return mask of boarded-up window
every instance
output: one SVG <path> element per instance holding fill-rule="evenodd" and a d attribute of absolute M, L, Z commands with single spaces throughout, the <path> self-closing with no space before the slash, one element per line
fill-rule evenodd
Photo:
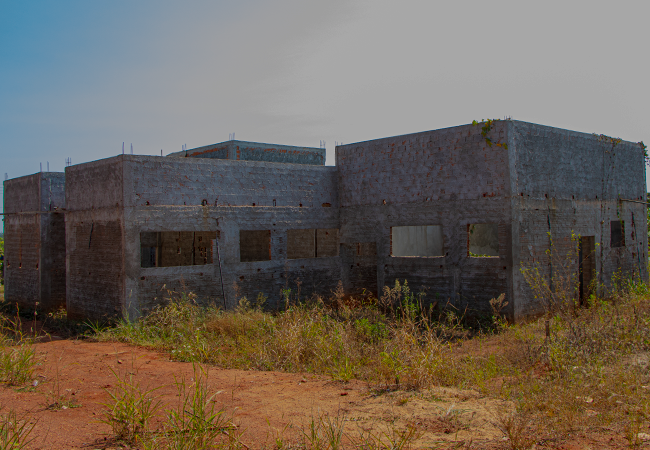
<path fill-rule="evenodd" d="M 435 257 L 444 256 L 442 227 L 439 225 L 429 225 L 427 226 L 403 226 L 391 228 L 391 255 L 398 257 Z"/>
<path fill-rule="evenodd" d="M 295 259 L 321 257 L 331 257 L 338 256 L 338 229 L 299 229 L 295 230 L 287 230 L 287 259 Z"/>
<path fill-rule="evenodd" d="M 316 231 L 315 229 L 298 229 L 294 230 L 287 230 L 287 259 L 314 258 L 316 253 L 315 239 Z"/>
<path fill-rule="evenodd" d="M 618 247 L 625 247 L 625 234 L 624 221 L 611 221 L 611 248 Z"/>
<path fill-rule="evenodd" d="M 370 257 L 377 256 L 377 247 L 376 242 L 365 242 L 356 244 L 357 252 L 357 256 L 366 257 Z"/>
<path fill-rule="evenodd" d="M 271 234 L 270 230 L 240 230 L 240 262 L 267 261 L 271 260 Z"/>
<path fill-rule="evenodd" d="M 166 231 L 162 232 L 144 232 L 140 233 L 141 249 L 141 267 L 146 268 L 212 264 L 212 242 L 217 236 L 217 231 Z"/>
<path fill-rule="evenodd" d="M 339 244 L 338 229 L 316 229 L 316 257 L 334 257 L 339 255 Z"/>
<path fill-rule="evenodd" d="M 473 257 L 499 257 L 498 224 L 470 224 L 468 227 L 468 256 Z"/>

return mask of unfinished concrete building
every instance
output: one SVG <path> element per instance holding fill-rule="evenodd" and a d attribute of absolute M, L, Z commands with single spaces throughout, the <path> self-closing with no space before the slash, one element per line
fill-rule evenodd
<path fill-rule="evenodd" d="M 407 280 L 414 290 L 425 289 L 427 300 L 480 314 L 490 312 L 489 299 L 505 293 L 510 319 L 519 320 L 542 313 L 544 305 L 534 298 L 520 271 L 522 264 L 547 266 L 546 253 L 553 239 L 562 246 L 570 241 L 571 232 L 580 234 L 580 295 L 585 296 L 593 274 L 606 284 L 615 271 L 647 279 L 646 193 L 644 152 L 638 144 L 517 121 L 496 121 L 484 136 L 482 126 L 468 125 L 346 145 L 336 147 L 336 166 L 324 166 L 324 150 L 231 141 L 160 157 L 124 155 L 65 168 L 66 288 L 67 306 L 70 317 L 99 318 L 127 313 L 133 318 L 160 303 L 170 289 L 193 291 L 202 302 L 232 307 L 245 295 L 250 301 L 263 292 L 271 308 L 279 305 L 283 290 L 291 289 L 293 294 L 330 293 L 341 279 L 346 293 L 370 292 L 375 295 L 396 280 Z M 6 297 L 13 301 L 19 291 L 13 291 L 10 271 Z M 15 260 L 17 247 L 7 245 L 7 260 Z M 6 228 L 6 242 L 15 240 L 16 230 Z"/>

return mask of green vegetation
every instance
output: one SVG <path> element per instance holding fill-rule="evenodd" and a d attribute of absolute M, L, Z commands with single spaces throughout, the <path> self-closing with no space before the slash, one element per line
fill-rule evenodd
<path fill-rule="evenodd" d="M 36 353 L 33 347 L 33 341 L 22 333 L 22 323 L 20 317 L 10 318 L 0 315 L 0 382 L 15 386 L 23 385 L 32 380 L 35 367 L 37 363 Z"/>
<path fill-rule="evenodd" d="M 111 426 L 113 432 L 118 439 L 128 442 L 136 442 L 137 439 L 148 431 L 150 421 L 156 414 L 160 406 L 160 402 L 154 394 L 157 388 L 147 389 L 141 386 L 139 382 L 134 379 L 134 372 L 130 371 L 126 376 L 115 372 L 116 386 L 114 390 L 108 392 L 111 400 L 106 405 L 105 417 L 101 421 Z"/>
<path fill-rule="evenodd" d="M 194 375 L 190 384 L 185 378 L 175 379 L 175 384 L 178 391 L 178 404 L 165 412 L 166 419 L 163 424 L 161 430 L 149 433 L 141 438 L 145 450 L 181 449 L 204 450 L 218 448 L 245 448 L 239 441 L 239 433 L 228 417 L 224 409 L 217 409 L 214 399 L 214 394 L 210 395 L 207 384 L 207 370 L 202 366 L 194 365 Z"/>
<path fill-rule="evenodd" d="M 29 437 L 35 425 L 34 423 L 30 423 L 29 418 L 25 417 L 19 417 L 15 411 L 10 409 L 7 413 L 0 414 L 0 450 L 18 450 L 25 449 L 33 441 Z"/>
<path fill-rule="evenodd" d="M 24 342 L 15 347 L 4 347 L 0 348 L 0 382 L 4 382 L 11 385 L 22 385 L 32 380 L 34 367 L 36 364 L 35 351 L 30 343 Z"/>
<path fill-rule="evenodd" d="M 168 351 L 176 360 L 218 365 L 227 368 L 312 372 L 327 375 L 336 380 L 362 379 L 379 390 L 419 390 L 437 386 L 475 389 L 483 395 L 510 401 L 513 408 L 495 412 L 496 422 L 515 449 L 527 442 L 605 427 L 636 442 L 639 432 L 650 425 L 650 359 L 650 291 L 644 283 L 617 277 L 608 288 L 599 285 L 583 307 L 577 307 L 571 294 L 575 279 L 569 278 L 565 284 L 558 283 L 553 294 L 544 320 L 522 325 L 509 325 L 500 312 L 507 304 L 502 296 L 492 301 L 493 313 L 489 326 L 469 327 L 464 317 L 452 308 L 435 310 L 423 304 L 421 294 L 413 293 L 407 283 L 385 288 L 379 299 L 345 297 L 340 289 L 328 298 L 315 297 L 305 302 L 287 302 L 283 312 L 267 312 L 243 299 L 235 312 L 197 306 L 192 294 L 171 295 L 166 304 L 137 321 L 124 320 L 115 326 L 98 332 L 96 338 L 102 340 L 116 340 Z M 322 438 L 327 423 L 334 426 L 331 418 L 315 418 L 313 424 Z M 531 281 L 538 275 L 530 272 Z"/>
<path fill-rule="evenodd" d="M 125 320 L 95 336 L 101 340 L 116 340 L 168 351 L 176 360 L 213 364 L 228 368 L 309 372 L 330 375 L 335 379 L 346 380 L 353 378 L 366 380 L 377 385 L 415 388 L 437 384 L 468 384 L 475 378 L 471 368 L 480 362 L 467 360 L 455 362 L 456 371 L 449 371 L 448 358 L 452 352 L 446 342 L 466 337 L 472 331 L 462 327 L 460 315 L 452 311 L 437 312 L 424 306 L 421 295 L 411 292 L 409 285 L 397 282 L 393 288 L 386 287 L 380 299 L 344 298 L 341 288 L 328 299 L 316 297 L 302 303 L 289 303 L 283 312 L 267 313 L 257 306 L 252 308 L 244 298 L 236 311 L 223 311 L 217 308 L 203 308 L 195 304 L 192 294 L 182 294 L 169 298 L 167 305 L 156 308 L 147 316 L 137 321 Z"/>
<path fill-rule="evenodd" d="M 4 238 L 0 236 L 0 285 L 0 289 L 3 289 L 4 283 Z"/>
<path fill-rule="evenodd" d="M 495 142 L 488 136 L 493 127 L 494 123 L 500 121 L 500 119 L 491 119 L 483 120 L 483 118 L 480 122 L 473 120 L 471 124 L 475 126 L 482 125 L 481 130 L 481 136 L 485 139 L 486 143 L 491 148 L 493 144 L 499 147 L 501 147 L 507 150 L 508 149 L 508 145 L 499 141 Z"/>
<path fill-rule="evenodd" d="M 0 383 L 5 383 L 12 386 L 21 388 L 33 379 L 33 373 L 38 361 L 32 341 L 22 334 L 21 322 L 19 316 L 13 319 L 0 315 Z M 30 436 L 35 425 L 27 416 L 20 416 L 10 407 L 9 411 L 0 413 L 0 450 L 17 450 L 26 448 L 31 442 Z"/>

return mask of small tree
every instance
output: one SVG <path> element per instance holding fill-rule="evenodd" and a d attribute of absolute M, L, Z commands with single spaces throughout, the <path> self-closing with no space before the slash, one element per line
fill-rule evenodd
<path fill-rule="evenodd" d="M 579 300 L 579 266 L 580 236 L 572 231 L 568 248 L 562 249 L 557 248 L 550 232 L 548 233 L 549 239 L 549 247 L 545 252 L 546 260 L 536 261 L 531 267 L 521 266 L 521 273 L 533 292 L 535 298 L 541 300 L 548 318 L 558 311 L 574 310 L 578 306 Z"/>
<path fill-rule="evenodd" d="M 647 212 L 648 218 L 647 223 L 648 243 L 648 249 L 650 252 L 650 208 L 647 208 Z M 647 192 L 647 197 L 646 201 L 649 202 L 650 202 L 650 191 L 648 194 Z"/>

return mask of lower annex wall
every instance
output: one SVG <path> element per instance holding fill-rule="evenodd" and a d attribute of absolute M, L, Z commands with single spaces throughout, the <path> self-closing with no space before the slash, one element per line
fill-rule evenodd
<path fill-rule="evenodd" d="M 275 308 L 282 306 L 283 289 L 295 299 L 299 294 L 302 300 L 314 293 L 327 295 L 335 289 L 341 277 L 340 259 L 337 255 L 338 241 L 333 246 L 331 238 L 323 243 L 324 230 L 339 230 L 338 192 L 336 184 L 336 169 L 332 167 L 256 162 L 235 162 L 196 158 L 175 158 L 129 157 L 129 165 L 125 172 L 125 201 L 128 206 L 124 210 L 125 236 L 125 302 L 130 313 L 136 315 L 147 311 L 170 295 L 170 291 L 192 291 L 200 302 L 224 305 L 223 290 L 226 296 L 226 306 L 232 309 L 243 296 L 253 304 L 260 292 L 267 298 L 266 307 Z M 166 267 L 142 267 L 142 233 L 160 233 L 164 232 L 184 232 L 217 233 L 222 272 L 220 274 L 215 242 L 211 243 L 211 263 Z M 291 230 L 320 230 L 312 233 L 315 244 L 320 236 L 323 256 L 317 257 L 315 252 L 301 252 L 316 257 L 292 259 L 287 256 Z M 267 260 L 242 261 L 240 243 L 242 235 L 246 246 L 247 231 L 256 231 L 258 238 L 266 236 L 267 245 L 261 256 Z"/>

